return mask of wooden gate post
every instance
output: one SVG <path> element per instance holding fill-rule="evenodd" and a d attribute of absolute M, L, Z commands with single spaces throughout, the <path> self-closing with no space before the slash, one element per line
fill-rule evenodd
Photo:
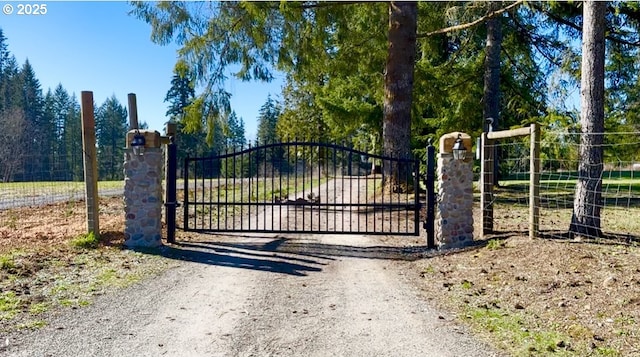
<path fill-rule="evenodd" d="M 96 147 L 95 124 L 93 98 L 93 92 L 89 91 L 81 91 L 81 117 L 82 125 L 84 169 L 86 196 L 86 212 L 88 233 L 93 233 L 97 239 L 100 235 L 99 222 L 99 211 L 98 190 L 97 185 L 98 177 Z"/>
<path fill-rule="evenodd" d="M 535 124 L 531 124 L 530 129 L 531 130 L 530 137 L 530 212 L 529 237 L 534 238 L 538 235 L 539 229 L 540 197 L 540 138 L 541 136 L 539 127 Z"/>

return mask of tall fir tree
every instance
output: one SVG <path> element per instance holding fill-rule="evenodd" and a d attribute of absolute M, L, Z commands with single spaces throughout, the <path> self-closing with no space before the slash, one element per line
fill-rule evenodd
<path fill-rule="evenodd" d="M 232 111 L 227 119 L 227 126 L 228 128 L 227 133 L 226 146 L 232 150 L 237 150 L 242 148 L 247 144 L 246 140 L 244 122 L 242 118 L 238 118 L 236 112 Z"/>
<path fill-rule="evenodd" d="M 98 145 L 98 175 L 100 180 L 118 180 L 123 178 L 123 161 L 125 142 L 125 134 L 128 130 L 127 115 L 126 109 L 122 106 L 114 95 L 106 100 L 97 110 L 96 123 L 96 137 Z"/>
<path fill-rule="evenodd" d="M 278 103 L 268 95 L 266 102 L 261 107 L 259 111 L 257 134 L 256 140 L 260 144 L 265 144 L 277 142 L 279 140 L 276 128 L 277 126 L 278 120 L 281 114 L 281 109 Z"/>
<path fill-rule="evenodd" d="M 0 113 L 5 109 L 5 94 L 6 92 L 5 87 L 8 82 L 8 75 L 6 72 L 6 68 L 11 55 L 8 49 L 7 39 L 4 34 L 0 27 Z"/>
<path fill-rule="evenodd" d="M 84 178 L 84 171 L 82 141 L 81 114 L 81 106 L 74 92 L 69 99 L 68 104 L 68 110 L 65 119 L 63 135 L 62 140 L 66 143 L 67 153 L 65 157 L 67 162 L 66 166 L 68 169 L 68 179 L 75 181 L 82 181 Z M 120 177 L 121 173 L 116 172 L 115 177 Z M 120 136 L 125 137 L 125 132 L 122 132 Z M 115 157 L 116 161 L 119 158 Z"/>
<path fill-rule="evenodd" d="M 187 129 L 186 124 L 187 108 L 193 102 L 195 95 L 195 84 L 193 76 L 183 62 L 179 61 L 174 68 L 170 88 L 165 97 L 164 101 L 169 103 L 166 114 L 173 122 L 177 123 L 178 131 L 178 135 L 176 139 L 176 144 L 179 148 L 177 154 L 178 168 L 179 172 L 183 172 L 184 168 L 184 161 L 186 157 L 194 157 L 204 155 L 207 150 L 206 135 L 203 130 L 203 126 L 191 127 Z M 201 124 L 201 121 L 197 123 Z"/>
<path fill-rule="evenodd" d="M 27 136 L 30 139 L 28 156 L 34 159 L 25 163 L 24 181 L 38 181 L 46 179 L 49 169 L 48 167 L 43 167 L 43 161 L 37 159 L 47 154 L 43 149 L 47 143 L 49 133 L 46 131 L 47 127 L 42 121 L 43 117 L 43 97 L 40 83 L 36 76 L 35 71 L 27 58 L 20 72 L 22 88 L 22 96 L 21 100 L 25 115 L 29 132 Z"/>

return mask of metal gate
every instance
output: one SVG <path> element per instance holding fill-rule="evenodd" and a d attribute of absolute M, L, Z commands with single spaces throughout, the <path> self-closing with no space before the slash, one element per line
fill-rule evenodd
<path fill-rule="evenodd" d="M 226 232 L 295 232 L 314 233 L 419 235 L 419 219 L 420 205 L 418 192 L 419 163 L 416 159 L 384 157 L 332 144 L 304 142 L 288 142 L 251 147 L 210 157 L 185 158 L 184 172 L 183 229 L 189 231 Z"/>

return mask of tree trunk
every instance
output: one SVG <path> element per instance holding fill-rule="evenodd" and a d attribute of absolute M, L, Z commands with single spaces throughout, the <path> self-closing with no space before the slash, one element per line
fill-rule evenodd
<path fill-rule="evenodd" d="M 484 113 L 485 122 L 483 125 L 484 131 L 487 132 L 491 129 L 497 131 L 499 127 L 500 111 L 500 89 L 501 51 L 502 39 L 501 16 L 496 16 L 486 21 L 487 31 L 485 54 L 484 91 L 483 93 Z M 498 153 L 497 148 L 494 148 L 494 163 L 493 184 L 497 187 L 499 176 Z M 489 13 L 499 9 L 501 4 L 498 2 L 492 2 L 489 7 Z M 487 122 L 488 118 L 492 118 L 492 125 Z"/>
<path fill-rule="evenodd" d="M 575 193 L 573 214 L 569 231 L 571 236 L 602 237 L 600 217 L 602 205 L 603 138 L 604 128 L 604 103 L 605 19 L 607 3 L 598 1 L 585 1 L 583 5 L 584 9 L 584 21 L 582 46 L 581 103 L 581 136 L 579 153 L 580 157 L 580 162 L 578 167 L 579 175 Z"/>
<path fill-rule="evenodd" d="M 410 158 L 410 139 L 412 96 L 414 69 L 416 50 L 417 12 L 417 2 L 395 2 L 391 1 L 389 6 L 388 55 L 385 69 L 383 123 L 383 155 L 398 158 Z M 383 164 L 383 172 L 385 176 L 385 187 L 396 191 L 408 189 L 407 175 L 408 165 L 399 168 L 397 164 Z"/>

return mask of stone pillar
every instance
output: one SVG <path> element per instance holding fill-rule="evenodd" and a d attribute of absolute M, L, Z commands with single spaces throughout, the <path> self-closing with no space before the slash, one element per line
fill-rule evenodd
<path fill-rule="evenodd" d="M 460 247 L 470 244 L 473 240 L 473 169 L 472 146 L 471 137 L 464 133 L 455 132 L 443 135 L 440 139 L 437 168 L 438 194 L 435 225 L 436 245 L 441 249 Z M 462 160 L 455 160 L 451 151 L 459 133 L 467 150 L 466 158 Z"/>
<path fill-rule="evenodd" d="M 140 133 L 145 136 L 146 143 L 143 155 L 135 155 L 129 145 L 136 131 L 127 132 L 127 147 L 125 153 L 124 171 L 125 179 L 124 199 L 125 207 L 125 246 L 132 247 L 156 247 L 162 245 L 161 221 L 162 213 L 162 176 L 163 154 L 160 144 L 160 134 L 156 131 L 149 131 L 141 130 Z"/>

